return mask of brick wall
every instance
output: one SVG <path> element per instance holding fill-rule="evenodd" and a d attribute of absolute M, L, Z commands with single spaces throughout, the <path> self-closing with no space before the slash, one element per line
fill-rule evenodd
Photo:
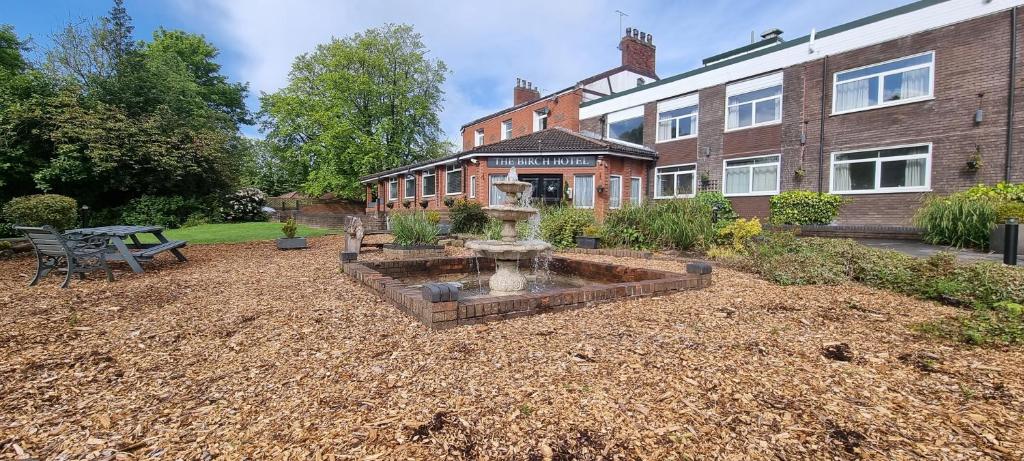
<path fill-rule="evenodd" d="M 512 119 L 512 137 L 533 133 L 533 115 L 535 111 L 547 108 L 549 112 L 547 123 L 547 128 L 561 127 L 576 132 L 580 131 L 579 120 L 579 106 L 582 95 L 582 90 L 577 89 L 554 97 L 547 98 L 525 106 L 464 127 L 462 132 L 463 144 L 463 150 L 469 150 L 475 147 L 474 142 L 475 133 L 479 128 L 484 128 L 484 144 L 490 144 L 501 141 L 501 123 L 507 120 Z"/>
<path fill-rule="evenodd" d="M 781 124 L 724 133 L 725 85 L 700 89 L 699 136 L 695 139 L 655 144 L 656 102 L 645 105 L 645 144 L 659 152 L 659 165 L 696 162 L 698 171 L 707 171 L 714 183 L 711 189 L 721 189 L 722 159 L 782 153 L 780 180 L 783 190 L 804 189 L 829 191 L 831 152 L 932 142 L 931 186 L 934 193 L 947 194 L 981 183 L 994 183 L 1004 179 L 1011 12 L 1003 12 L 783 69 L 783 103 Z M 834 73 L 929 51 L 935 51 L 934 99 L 832 116 L 832 83 Z M 888 193 L 880 194 L 847 195 L 851 202 L 844 206 L 837 221 L 841 224 L 864 224 L 907 225 L 923 199 L 923 193 Z M 1024 137 L 1024 96 L 1021 91 L 1024 69 L 1017 68 L 1014 163 L 1012 180 L 1024 181 Z M 768 197 L 734 197 L 733 206 L 744 216 L 765 216 L 768 209 Z M 966 160 L 980 147 L 985 166 L 978 172 L 967 171 Z M 601 116 L 580 121 L 581 129 L 604 132 Z M 824 147 L 820 145 L 822 96 L 825 102 Z M 984 122 L 976 125 L 973 120 L 976 108 L 984 110 Z M 1024 27 L 1017 30 L 1018 47 L 1024 47 Z M 806 172 L 801 178 L 796 175 L 798 168 Z M 1024 10 L 1017 20 L 1024 23 Z M 1018 55 L 1018 66 L 1024 58 Z"/>

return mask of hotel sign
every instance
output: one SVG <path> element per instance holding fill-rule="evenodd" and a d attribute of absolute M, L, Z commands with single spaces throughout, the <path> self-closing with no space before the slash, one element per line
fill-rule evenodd
<path fill-rule="evenodd" d="M 580 155 L 576 156 L 564 155 L 558 156 L 519 156 L 497 157 L 488 157 L 486 165 L 490 168 L 561 168 L 588 167 L 592 167 L 596 166 L 596 156 L 592 155 Z"/>

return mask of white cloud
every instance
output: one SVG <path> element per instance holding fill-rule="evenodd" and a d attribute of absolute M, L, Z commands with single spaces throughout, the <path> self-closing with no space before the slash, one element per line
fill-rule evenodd
<path fill-rule="evenodd" d="M 412 24 L 422 36 L 433 57 L 443 59 L 453 72 L 445 86 L 446 101 L 441 123 L 449 138 L 461 145 L 459 129 L 463 123 L 510 105 L 515 77 L 527 78 L 547 92 L 563 88 L 583 78 L 619 65 L 617 8 L 630 13 L 623 26 L 634 25 L 656 36 L 659 75 L 664 77 L 698 66 L 701 58 L 747 43 L 751 29 L 760 31 L 771 26 L 790 31 L 786 35 L 794 37 L 806 34 L 812 27 L 825 28 L 900 4 L 893 0 L 863 0 L 856 2 L 822 2 L 811 0 L 768 2 L 749 0 L 729 2 L 672 1 L 623 4 L 606 0 L 524 0 L 516 2 L 386 0 L 373 2 L 362 1 L 302 0 L 295 1 L 177 0 L 182 13 L 200 20 L 220 38 L 218 45 L 240 59 L 235 78 L 250 82 L 254 93 L 273 91 L 285 85 L 293 58 L 336 36 L 341 37 L 389 22 Z"/>

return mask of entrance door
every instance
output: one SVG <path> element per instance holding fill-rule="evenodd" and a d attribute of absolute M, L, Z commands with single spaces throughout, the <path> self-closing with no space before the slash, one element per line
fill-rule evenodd
<path fill-rule="evenodd" d="M 534 205 L 541 205 L 552 206 L 557 205 L 561 202 L 563 188 L 561 175 L 524 175 L 520 176 L 520 181 L 529 182 L 533 187 L 532 197 Z"/>

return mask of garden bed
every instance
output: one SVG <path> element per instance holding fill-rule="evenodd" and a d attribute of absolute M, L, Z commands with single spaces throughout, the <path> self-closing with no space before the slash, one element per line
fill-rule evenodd
<path fill-rule="evenodd" d="M 35 261 L 26 257 L 0 264 L 0 458 L 103 458 L 116 456 L 181 458 L 466 459 L 544 459 L 648 458 L 899 459 L 1021 459 L 1024 455 L 1024 352 L 1019 348 L 977 348 L 916 334 L 916 324 L 962 315 L 961 310 L 859 285 L 781 287 L 742 272 L 716 267 L 714 285 L 706 289 L 612 302 L 588 308 L 434 332 L 394 308 L 375 293 L 338 273 L 336 260 L 344 237 L 327 235 L 305 252 L 279 252 L 272 241 L 191 247 L 188 265 L 159 259 L 143 275 L 130 274 L 118 263 L 114 284 L 93 278 L 59 291 L 52 279 L 33 289 L 26 286 Z M 683 262 L 574 255 L 578 259 L 683 273 Z M 367 262 L 384 256 L 375 252 L 359 256 Z"/>

